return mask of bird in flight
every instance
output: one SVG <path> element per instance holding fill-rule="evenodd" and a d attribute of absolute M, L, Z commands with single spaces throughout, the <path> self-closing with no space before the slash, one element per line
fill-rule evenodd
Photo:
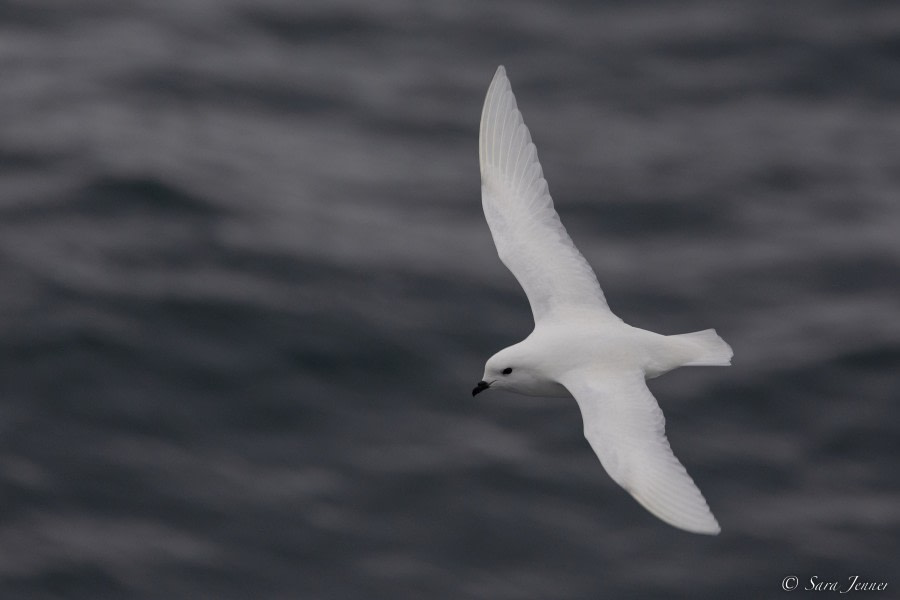
<path fill-rule="evenodd" d="M 592 268 L 574 245 L 555 210 L 530 133 L 523 120 L 504 68 L 499 66 L 488 90 L 481 117 L 479 150 L 483 209 L 500 258 L 518 281 L 528 298 L 535 324 L 533 332 L 522 341 L 496 353 L 486 363 L 483 376 L 472 392 L 473 396 L 489 389 L 502 389 L 527 395 L 574 397 L 582 414 L 585 436 L 609 476 L 650 512 L 670 525 L 695 533 L 716 535 L 721 530 L 700 491 L 672 451 L 665 434 L 665 418 L 645 381 L 682 366 L 730 366 L 733 350 L 713 329 L 678 335 L 662 335 L 628 325 L 611 311 Z"/>

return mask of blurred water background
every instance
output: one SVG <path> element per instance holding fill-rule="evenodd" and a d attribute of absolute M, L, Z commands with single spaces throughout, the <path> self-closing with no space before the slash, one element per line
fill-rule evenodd
<path fill-rule="evenodd" d="M 4 0 L 0 10 L 0 598 L 190 598 L 414 599 L 759 598 L 780 595 L 784 576 L 843 581 L 853 574 L 900 589 L 900 425 L 897 402 L 900 356 L 900 3 L 803 1 L 478 2 L 219 0 L 90 1 Z M 724 529 L 717 538 L 689 535 L 658 522 L 609 480 L 584 439 L 575 402 L 469 392 L 491 353 L 528 335 L 532 321 L 523 293 L 498 260 L 480 209 L 476 132 L 484 95 L 497 64 L 506 64 L 564 223 L 598 273 L 612 308 L 632 325 L 670 334 L 715 327 L 736 351 L 732 369 L 682 369 L 650 383 L 667 416 L 671 444 L 700 486 Z"/>

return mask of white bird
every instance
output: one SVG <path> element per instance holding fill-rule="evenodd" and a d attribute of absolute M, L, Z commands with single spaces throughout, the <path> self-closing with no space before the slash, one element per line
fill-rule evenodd
<path fill-rule="evenodd" d="M 585 436 L 607 473 L 653 515 L 674 526 L 695 533 L 716 534 L 721 530 L 700 491 L 672 451 L 666 437 L 664 415 L 644 381 L 681 366 L 730 366 L 732 348 L 712 330 L 668 336 L 629 326 L 610 311 L 593 270 L 574 245 L 556 213 L 529 130 L 524 123 L 503 66 L 499 66 L 488 90 L 481 118 L 479 147 L 483 208 L 500 259 L 515 276 L 528 297 L 535 323 L 534 331 L 521 342 L 501 350 L 487 361 L 483 376 L 473 391 L 473 396 L 492 387 L 528 395 L 574 397 L 582 414 Z"/>

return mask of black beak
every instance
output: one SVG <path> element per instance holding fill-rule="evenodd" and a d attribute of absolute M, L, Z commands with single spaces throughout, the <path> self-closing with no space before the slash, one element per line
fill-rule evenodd
<path fill-rule="evenodd" d="M 488 389 L 491 386 L 485 381 L 479 381 L 476 386 L 472 391 L 472 395 L 473 397 L 482 392 Z"/>

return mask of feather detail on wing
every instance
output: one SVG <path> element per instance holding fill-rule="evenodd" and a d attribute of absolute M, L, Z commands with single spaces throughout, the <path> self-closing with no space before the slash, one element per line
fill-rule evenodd
<path fill-rule="evenodd" d="M 721 530 L 703 496 L 681 463 L 674 455 L 665 434 L 665 420 L 662 412 L 646 384 L 642 373 L 610 373 L 599 370 L 584 370 L 567 374 L 562 382 L 576 400 L 582 413 L 585 436 L 609 475 L 651 513 L 667 523 L 690 532 L 715 535 Z"/>
<path fill-rule="evenodd" d="M 527 295 L 536 322 L 551 315 L 570 310 L 587 310 L 595 312 L 598 318 L 618 319 L 610 311 L 593 270 L 571 240 L 555 210 L 530 133 L 523 120 L 502 65 L 497 71 L 486 96 L 480 127 L 480 160 L 483 207 L 500 258 L 517 279 Z"/>

